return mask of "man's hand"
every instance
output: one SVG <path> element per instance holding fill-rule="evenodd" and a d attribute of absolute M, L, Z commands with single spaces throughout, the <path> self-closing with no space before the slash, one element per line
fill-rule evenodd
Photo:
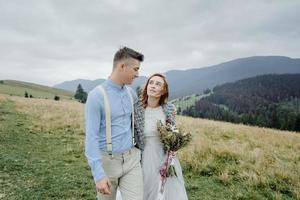
<path fill-rule="evenodd" d="M 96 188 L 97 192 L 98 192 L 105 195 L 110 195 L 111 193 L 111 183 L 109 179 L 110 178 L 105 177 L 100 180 L 96 182 Z"/>

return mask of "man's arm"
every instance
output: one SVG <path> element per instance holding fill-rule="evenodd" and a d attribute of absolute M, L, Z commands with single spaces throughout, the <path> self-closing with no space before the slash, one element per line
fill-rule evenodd
<path fill-rule="evenodd" d="M 105 177 L 105 173 L 102 166 L 102 162 L 100 150 L 100 130 L 101 110 L 100 103 L 101 101 L 100 96 L 95 93 L 95 91 L 91 91 L 88 96 L 87 101 L 85 107 L 85 123 L 86 127 L 85 150 L 85 154 L 92 172 L 92 174 L 94 178 L 95 183 Z"/>

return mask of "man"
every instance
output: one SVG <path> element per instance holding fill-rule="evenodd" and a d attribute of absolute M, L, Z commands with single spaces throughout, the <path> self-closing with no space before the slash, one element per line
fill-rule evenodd
<path fill-rule="evenodd" d="M 85 108 L 86 122 L 86 130 L 85 153 L 95 181 L 98 199 L 111 200 L 115 200 L 117 187 L 119 187 L 123 200 L 143 200 L 143 186 L 142 171 L 140 163 L 141 155 L 140 150 L 134 147 L 134 141 L 132 133 L 132 118 L 133 110 L 132 103 L 137 102 L 137 97 L 134 91 L 125 85 L 131 84 L 134 78 L 138 77 L 138 73 L 140 65 L 144 58 L 143 55 L 129 48 L 125 47 L 118 50 L 114 56 L 113 65 L 113 69 L 110 77 L 101 85 L 102 89 L 98 86 L 89 92 Z M 107 128 L 108 122 L 111 123 L 110 128 Z"/>

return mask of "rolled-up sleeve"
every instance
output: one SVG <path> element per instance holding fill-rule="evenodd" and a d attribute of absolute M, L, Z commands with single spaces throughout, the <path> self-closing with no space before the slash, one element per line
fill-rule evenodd
<path fill-rule="evenodd" d="M 100 131 L 101 109 L 101 96 L 96 94 L 94 90 L 88 94 L 88 96 L 87 101 L 85 107 L 85 124 L 86 128 L 85 147 L 85 155 L 88 161 L 88 163 L 91 169 L 94 180 L 96 182 L 100 180 L 105 177 L 105 173 L 103 169 L 100 148 Z"/>

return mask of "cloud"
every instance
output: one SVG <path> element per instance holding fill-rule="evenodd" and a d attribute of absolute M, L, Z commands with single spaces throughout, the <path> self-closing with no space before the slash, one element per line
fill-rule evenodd
<path fill-rule="evenodd" d="M 0 79 L 15 79 L 51 85 L 64 81 L 80 78 L 90 79 L 107 78 L 111 72 L 113 55 L 120 46 L 126 45 L 144 53 L 145 61 L 142 65 L 140 75 L 148 75 L 155 72 L 163 72 L 173 69 L 186 69 L 211 65 L 237 58 L 258 55 L 280 55 L 294 57 L 299 57 L 300 36 L 299 17 L 300 1 L 259 0 L 248 2 L 231 0 L 225 1 L 207 1 L 189 0 L 185 1 L 133 0 L 126 1 L 116 0 L 99 1 L 95 0 L 56 0 L 42 1 L 30 0 L 26 1 L 16 0 L 1 0 L 0 5 Z"/>

